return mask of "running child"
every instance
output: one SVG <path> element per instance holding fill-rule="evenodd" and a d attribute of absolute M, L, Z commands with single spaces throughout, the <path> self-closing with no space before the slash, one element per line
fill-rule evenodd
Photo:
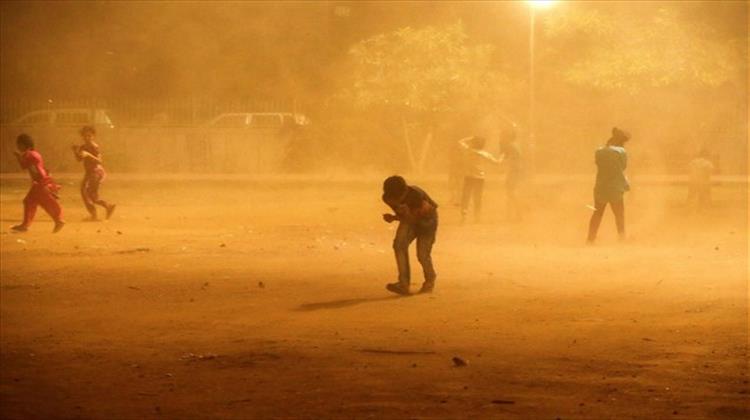
<path fill-rule="evenodd" d="M 630 189 L 628 180 L 624 173 L 627 166 L 627 156 L 624 145 L 630 138 L 630 134 L 615 127 L 612 131 L 612 135 L 607 144 L 598 148 L 595 154 L 595 160 L 597 167 L 597 173 L 594 191 L 594 205 L 595 209 L 590 219 L 588 237 L 588 243 L 594 243 L 605 208 L 609 204 L 615 216 L 615 220 L 619 237 L 622 241 L 625 237 L 624 200 L 623 194 Z"/>
<path fill-rule="evenodd" d="M 58 202 L 57 192 L 61 187 L 52 180 L 44 165 L 42 157 L 34 148 L 33 138 L 26 134 L 22 134 L 17 137 L 16 144 L 18 150 L 14 152 L 21 168 L 28 171 L 32 182 L 31 187 L 23 201 L 24 207 L 24 217 L 22 223 L 11 227 L 12 232 L 26 232 L 33 221 L 38 205 L 42 207 L 54 221 L 53 233 L 59 232 L 65 223 L 62 219 L 62 209 Z"/>
<path fill-rule="evenodd" d="M 424 281 L 419 293 L 429 293 L 433 291 L 436 278 L 431 256 L 431 251 L 436 238 L 436 234 L 438 223 L 437 203 L 422 189 L 413 185 L 408 185 L 402 176 L 391 176 L 384 181 L 382 199 L 396 214 L 383 214 L 383 219 L 388 223 L 399 221 L 393 244 L 398 271 L 398 282 L 386 284 L 386 289 L 396 294 L 409 295 L 410 277 L 410 268 L 408 250 L 410 243 L 416 239 L 417 243 L 417 257 L 423 269 Z"/>
<path fill-rule="evenodd" d="M 98 219 L 96 205 L 102 206 L 106 212 L 106 219 L 110 218 L 115 209 L 115 204 L 110 204 L 103 200 L 99 196 L 99 188 L 101 183 L 104 179 L 106 174 L 102 164 L 102 160 L 100 150 L 98 144 L 94 142 L 96 132 L 93 126 L 85 126 L 79 131 L 84 143 L 81 145 L 73 145 L 72 150 L 77 160 L 83 162 L 85 172 L 80 189 L 82 198 L 85 206 L 90 215 L 89 220 L 94 221 Z"/>

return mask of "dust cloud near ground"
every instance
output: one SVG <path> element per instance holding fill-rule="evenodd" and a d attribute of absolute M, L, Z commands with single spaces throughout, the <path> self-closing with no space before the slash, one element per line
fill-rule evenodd
<path fill-rule="evenodd" d="M 441 179 L 407 179 L 425 188 L 441 204 L 438 237 L 433 253 L 439 280 L 434 294 L 395 298 L 383 288 L 396 277 L 391 245 L 394 232 L 379 216 L 387 210 L 380 200 L 382 178 L 338 180 L 323 179 L 217 177 L 191 181 L 113 176 L 102 189 L 107 199 L 122 204 L 109 222 L 78 222 L 87 215 L 77 195 L 77 179 L 65 177 L 62 201 L 68 225 L 57 235 L 48 234 L 53 225 L 41 211 L 27 235 L 9 234 L 7 227 L 20 219 L 27 180 L 2 179 L 0 298 L 0 404 L 3 418 L 744 418 L 748 415 L 747 191 L 745 182 L 717 185 L 712 209 L 697 213 L 684 207 L 685 187 L 661 180 L 635 181 L 626 202 L 629 240 L 617 242 L 612 214 L 606 212 L 597 246 L 584 246 L 591 191 L 590 179 L 542 178 L 527 196 L 528 213 L 520 224 L 504 220 L 502 181 L 488 179 L 483 222 L 461 225 L 458 209 L 451 206 L 446 185 Z M 413 289 L 422 281 L 419 267 L 412 254 Z"/>

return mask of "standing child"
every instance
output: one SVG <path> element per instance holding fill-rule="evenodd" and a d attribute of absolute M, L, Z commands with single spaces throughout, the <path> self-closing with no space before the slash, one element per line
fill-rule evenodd
<path fill-rule="evenodd" d="M 72 148 L 74 155 L 78 161 L 82 161 L 84 166 L 85 174 L 81 184 L 81 194 L 84 204 L 90 215 L 89 220 L 93 221 L 97 220 L 97 212 L 95 204 L 104 207 L 106 211 L 106 218 L 109 219 L 115 209 L 115 204 L 109 204 L 105 201 L 99 198 L 98 190 L 101 183 L 105 177 L 105 173 L 102 163 L 101 155 L 98 144 L 94 142 L 96 133 L 94 128 L 90 126 L 85 126 L 80 130 L 80 134 L 84 142 L 82 145 L 73 145 Z"/>
<path fill-rule="evenodd" d="M 384 181 L 382 199 L 396 214 L 383 214 L 383 219 L 387 222 L 400 221 L 393 243 L 398 271 L 398 282 L 385 285 L 388 291 L 402 295 L 409 295 L 410 271 L 408 248 L 412 241 L 417 240 L 417 257 L 423 269 L 424 281 L 419 293 L 431 293 L 434 287 L 436 276 L 432 261 L 431 254 L 432 247 L 435 241 L 438 223 L 437 204 L 431 199 L 427 193 L 417 186 L 407 185 L 403 177 L 397 176 L 391 176 Z"/>
<path fill-rule="evenodd" d="M 497 164 L 501 162 L 490 153 L 483 149 L 486 142 L 484 138 L 474 136 L 461 139 L 458 143 L 463 150 L 464 154 L 464 181 L 461 205 L 462 221 L 465 221 L 468 212 L 469 202 L 473 199 L 474 209 L 474 215 L 476 222 L 480 219 L 483 189 L 485 178 L 485 163 L 489 161 Z"/>
<path fill-rule="evenodd" d="M 517 191 L 523 175 L 522 168 L 522 156 L 520 148 L 516 141 L 516 134 L 515 129 L 504 132 L 501 136 L 500 141 L 500 152 L 506 167 L 506 206 L 508 219 L 512 221 L 519 221 L 522 217 L 522 212 Z"/>
<path fill-rule="evenodd" d="M 61 188 L 52 179 L 44 166 L 42 157 L 34 148 L 33 138 L 26 134 L 22 134 L 17 137 L 16 144 L 18 150 L 14 152 L 22 169 L 28 170 L 32 183 L 31 187 L 23 201 L 24 207 L 24 217 L 22 223 L 11 227 L 14 232 L 26 232 L 32 222 L 36 212 L 37 206 L 41 206 L 48 213 L 55 223 L 53 233 L 60 231 L 65 223 L 62 219 L 62 210 L 57 200 L 57 191 Z"/>
<path fill-rule="evenodd" d="M 615 127 L 612 131 L 612 135 L 605 146 L 598 148 L 595 154 L 595 160 L 597 167 L 597 173 L 594 191 L 594 205 L 595 209 L 590 219 L 588 237 L 588 243 L 594 243 L 605 208 L 609 203 L 614 214 L 618 233 L 620 240 L 625 238 L 624 204 L 623 197 L 624 193 L 630 189 L 628 180 L 624 173 L 627 166 L 627 156 L 624 145 L 630 138 L 630 134 Z"/>
<path fill-rule="evenodd" d="M 703 148 L 695 158 L 689 163 L 690 175 L 688 194 L 688 205 L 698 208 L 708 208 L 711 203 L 711 176 L 714 170 L 714 165 L 711 160 L 711 156 L 708 150 Z"/>

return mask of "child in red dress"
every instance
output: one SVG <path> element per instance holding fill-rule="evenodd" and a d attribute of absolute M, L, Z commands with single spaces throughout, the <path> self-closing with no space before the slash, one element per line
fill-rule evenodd
<path fill-rule="evenodd" d="M 48 213 L 55 223 L 53 233 L 60 231 L 65 223 L 62 219 L 62 210 L 57 200 L 57 192 L 61 187 L 52 180 L 44 165 L 42 157 L 34 148 L 33 138 L 26 134 L 22 134 L 17 137 L 16 143 L 18 150 L 14 152 L 22 169 L 28 170 L 32 183 L 31 187 L 23 201 L 24 207 L 24 218 L 22 223 L 10 228 L 16 232 L 23 232 L 27 231 L 35 216 L 37 207 L 41 206 Z"/>

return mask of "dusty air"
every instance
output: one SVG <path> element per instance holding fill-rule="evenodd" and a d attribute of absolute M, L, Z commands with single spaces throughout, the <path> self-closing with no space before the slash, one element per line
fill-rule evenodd
<path fill-rule="evenodd" d="M 748 1 L 361 1 L 255 2 L 0 1 L 0 419 L 750 419 L 748 363 Z"/>

